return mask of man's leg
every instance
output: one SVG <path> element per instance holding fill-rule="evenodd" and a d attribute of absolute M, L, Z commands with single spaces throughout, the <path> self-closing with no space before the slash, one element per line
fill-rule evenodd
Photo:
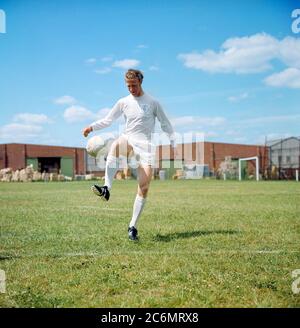
<path fill-rule="evenodd" d="M 113 142 L 109 151 L 108 155 L 106 159 L 105 180 L 104 186 L 105 184 L 109 190 L 111 189 L 113 180 L 115 175 L 119 168 L 120 160 L 119 162 L 120 152 L 120 145 L 121 143 L 123 149 L 123 141 L 120 136 L 118 139 Z"/>
<path fill-rule="evenodd" d="M 112 145 L 110 149 L 106 160 L 105 181 L 104 186 L 101 187 L 97 185 L 92 186 L 92 191 L 99 196 L 104 200 L 108 201 L 110 196 L 110 192 L 109 192 L 112 187 L 113 180 L 116 173 L 120 168 L 120 158 L 124 157 L 127 158 L 127 154 L 132 151 L 132 147 L 128 145 L 127 140 L 122 136 L 115 140 Z"/>
<path fill-rule="evenodd" d="M 144 206 L 146 202 L 147 195 L 149 188 L 152 176 L 152 167 L 150 166 L 139 166 L 138 171 L 138 191 L 134 202 L 132 218 L 129 224 L 128 233 L 129 231 L 129 238 L 132 240 L 136 240 L 138 239 L 137 234 L 137 224 L 143 210 Z"/>

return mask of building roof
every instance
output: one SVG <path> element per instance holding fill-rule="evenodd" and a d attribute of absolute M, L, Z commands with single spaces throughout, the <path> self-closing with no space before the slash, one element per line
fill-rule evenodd
<path fill-rule="evenodd" d="M 281 143 L 286 142 L 289 140 L 298 140 L 296 141 L 300 142 L 300 137 L 296 137 L 292 136 L 293 137 L 289 137 L 284 139 L 278 139 L 267 141 L 267 146 L 272 147 Z"/>
<path fill-rule="evenodd" d="M 47 147 L 54 147 L 65 148 L 76 149 L 74 148 L 79 149 L 86 149 L 83 147 L 79 147 L 73 146 L 75 147 L 70 146 L 54 145 L 36 144 L 26 143 L 0 143 L 0 145 L 23 145 L 30 146 Z"/>

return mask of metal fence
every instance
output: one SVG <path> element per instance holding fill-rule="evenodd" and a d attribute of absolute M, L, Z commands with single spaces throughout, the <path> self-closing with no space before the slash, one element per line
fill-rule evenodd
<path fill-rule="evenodd" d="M 289 138 L 266 141 L 266 146 L 268 149 L 268 158 L 269 158 L 267 170 L 267 174 L 268 178 L 273 179 L 295 179 L 297 176 L 297 171 L 300 172 L 300 137 L 289 137 Z"/>

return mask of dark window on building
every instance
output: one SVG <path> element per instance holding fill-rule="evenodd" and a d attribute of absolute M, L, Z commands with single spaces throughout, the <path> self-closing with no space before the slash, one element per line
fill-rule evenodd
<path fill-rule="evenodd" d="M 41 157 L 43 158 L 38 158 L 38 168 L 40 172 L 55 173 L 59 173 L 60 167 L 60 158 L 58 157 Z"/>

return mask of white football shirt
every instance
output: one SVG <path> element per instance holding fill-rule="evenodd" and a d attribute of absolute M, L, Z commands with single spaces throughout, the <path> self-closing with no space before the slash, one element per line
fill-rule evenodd
<path fill-rule="evenodd" d="M 151 135 L 154 131 L 156 117 L 160 123 L 162 130 L 167 133 L 172 143 L 175 139 L 173 127 L 166 116 L 159 102 L 151 96 L 145 93 L 139 97 L 135 97 L 131 94 L 119 100 L 108 114 L 104 118 L 92 123 L 91 126 L 94 130 L 99 130 L 109 126 L 119 117 L 123 114 L 125 118 L 126 124 L 124 134 L 130 137 L 135 137 L 145 139 L 151 141 Z"/>

